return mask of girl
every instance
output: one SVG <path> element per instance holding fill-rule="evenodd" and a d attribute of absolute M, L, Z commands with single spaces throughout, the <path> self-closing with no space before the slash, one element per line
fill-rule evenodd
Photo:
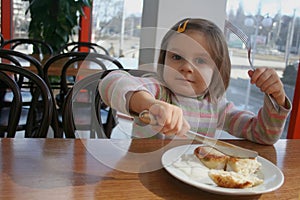
<path fill-rule="evenodd" d="M 157 68 L 157 77 L 134 77 L 123 71 L 113 71 L 102 80 L 99 88 L 101 96 L 106 104 L 121 112 L 135 116 L 134 131 L 134 137 L 167 136 L 182 135 L 189 129 L 204 135 L 215 137 L 216 130 L 222 130 L 240 138 L 245 138 L 251 141 L 263 144 L 274 144 L 280 137 L 287 117 L 291 109 L 291 104 L 286 96 L 281 81 L 274 69 L 258 68 L 254 71 L 250 69 L 248 73 L 252 83 L 265 93 L 264 103 L 257 116 L 253 113 L 237 109 L 231 102 L 226 102 L 225 92 L 229 84 L 231 65 L 227 45 L 222 32 L 214 23 L 204 19 L 184 19 L 173 26 L 163 38 Z M 143 110 L 148 110 L 156 119 L 157 125 L 146 125 L 140 122 L 138 116 Z M 276 105 L 272 104 L 274 100 Z"/>

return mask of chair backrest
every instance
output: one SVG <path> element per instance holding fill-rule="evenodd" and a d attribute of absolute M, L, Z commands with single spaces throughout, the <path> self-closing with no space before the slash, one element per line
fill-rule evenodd
<path fill-rule="evenodd" d="M 97 44 L 98 43 L 86 42 L 70 42 L 72 43 L 68 43 L 61 47 L 59 51 L 61 53 L 74 52 L 78 51 L 77 52 L 81 51 L 82 52 L 89 52 L 98 53 L 102 54 L 109 55 L 109 53 L 107 49 L 102 46 Z"/>
<path fill-rule="evenodd" d="M 115 59 L 109 56 L 103 54 L 83 52 L 70 52 L 68 53 L 64 53 L 56 55 L 50 58 L 45 64 L 43 68 L 44 72 L 45 79 L 49 87 L 53 89 L 59 89 L 59 91 L 61 102 L 55 102 L 60 106 L 62 105 L 64 97 L 75 82 L 76 78 L 82 78 L 90 74 L 100 71 L 110 69 L 108 68 L 122 69 L 123 67 L 121 63 Z M 53 74 L 56 74 L 56 80 L 54 81 L 48 78 Z"/>
<path fill-rule="evenodd" d="M 113 68 L 118 69 L 123 67 L 121 63 L 115 59 L 109 56 L 103 54 L 83 52 L 69 52 L 55 55 L 46 61 L 43 67 L 44 72 L 45 80 L 49 88 L 51 88 L 56 107 L 54 110 L 52 127 L 54 130 L 54 134 L 58 137 L 62 137 L 61 116 L 61 112 L 62 106 L 64 102 L 65 97 L 69 89 L 72 88 L 76 80 L 82 79 L 90 74 L 93 74 L 105 70 L 109 68 Z M 59 94 L 54 96 L 54 92 Z"/>
<path fill-rule="evenodd" d="M 43 71 L 41 62 L 35 58 L 29 55 L 25 54 L 24 53 L 12 50 L 0 49 L 0 55 L 1 63 L 12 64 L 19 66 L 26 67 L 28 67 L 30 71 L 32 71 L 39 75 L 39 76 L 44 77 L 44 73 Z"/>
<path fill-rule="evenodd" d="M 98 138 L 110 138 L 113 128 L 118 124 L 117 120 L 116 111 L 104 104 L 98 91 L 99 82 L 103 78 L 109 73 L 114 70 L 107 70 L 105 71 L 96 73 L 78 81 L 69 91 L 65 99 L 63 107 L 63 116 L 62 120 L 65 134 L 67 138 L 75 138 L 75 130 L 89 130 L 91 133 L 96 132 Z M 148 71 L 130 69 L 122 69 L 135 76 L 141 76 L 152 73 Z"/>
<path fill-rule="evenodd" d="M 1 63 L 9 64 L 26 68 L 34 72 L 40 76 L 40 77 L 44 77 L 43 69 L 42 68 L 41 64 L 38 60 L 33 57 L 17 51 L 10 50 L 0 49 L 0 57 Z M 31 84 L 30 80 L 26 79 L 22 76 L 17 75 L 19 76 L 14 76 L 15 80 L 18 84 L 21 89 L 27 88 L 25 89 L 27 90 L 31 88 Z M 23 94 L 23 103 L 28 102 L 26 101 L 31 101 L 31 96 L 27 94 L 25 99 Z M 6 101 L 11 101 L 12 97 L 11 93 L 6 93 L 5 98 Z"/>
<path fill-rule="evenodd" d="M 77 82 L 75 84 L 68 92 L 66 96 L 62 111 L 62 122 L 64 131 L 66 138 L 75 138 L 75 130 L 89 130 L 92 134 L 96 133 L 98 138 L 103 138 L 107 137 L 104 130 L 103 124 L 101 120 L 100 114 L 101 106 L 99 97 L 96 100 L 97 89 L 99 81 L 103 75 L 103 71 L 84 78 Z"/>
<path fill-rule="evenodd" d="M 53 50 L 50 44 L 40 40 L 28 38 L 15 38 L 17 39 L 5 40 L 2 47 L 21 52 L 29 55 L 29 54 L 37 59 L 41 62 L 43 62 L 47 59 L 53 55 Z"/>
<path fill-rule="evenodd" d="M 17 83 L 8 75 L 7 74 L 0 71 L 0 131 L 1 137 L 4 137 L 6 131 L 6 137 L 14 137 L 16 132 L 21 113 L 22 102 L 20 88 L 19 88 Z M 5 106 L 3 100 L 4 100 L 4 96 L 7 90 L 9 90 L 13 93 L 13 97 L 12 102 L 8 105 L 11 105 L 9 107 Z"/>
<path fill-rule="evenodd" d="M 32 100 L 29 106 L 29 110 L 28 112 L 25 131 L 25 135 L 28 137 L 46 137 L 48 132 L 49 126 L 52 118 L 53 106 L 52 96 L 48 87 L 42 78 L 36 74 L 19 66 L 12 65 L 0 63 L 0 71 L 10 74 L 10 75 L 15 74 L 22 76 L 29 80 L 32 84 L 31 89 Z"/>

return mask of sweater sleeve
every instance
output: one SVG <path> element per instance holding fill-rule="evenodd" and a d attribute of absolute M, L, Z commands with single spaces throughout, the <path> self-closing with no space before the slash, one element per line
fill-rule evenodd
<path fill-rule="evenodd" d="M 145 78 L 132 76 L 127 71 L 117 70 L 112 72 L 107 75 L 100 81 L 99 86 L 99 91 L 102 99 L 104 103 L 120 112 L 130 115 L 128 107 L 128 102 L 130 95 L 134 92 L 143 90 L 148 92 L 154 96 L 157 96 L 160 92 L 159 82 L 154 78 L 148 78 L 150 77 Z"/>
<path fill-rule="evenodd" d="M 257 117 L 254 113 L 247 111 L 243 111 L 239 110 L 231 103 L 227 104 L 225 109 L 226 114 L 224 126 L 224 130 L 237 137 L 241 138 L 245 138 L 251 141 L 262 144 L 274 144 L 280 137 L 283 131 L 285 123 L 291 109 L 291 104 L 290 100 L 286 97 L 286 108 L 278 105 L 275 108 L 269 97 L 265 96 L 263 107 L 259 111 Z"/>

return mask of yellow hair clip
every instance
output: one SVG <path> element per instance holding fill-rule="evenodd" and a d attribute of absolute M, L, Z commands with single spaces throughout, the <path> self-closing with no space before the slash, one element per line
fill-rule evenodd
<path fill-rule="evenodd" d="M 178 27 L 177 32 L 181 33 L 185 31 L 187 24 L 189 21 L 189 20 L 184 21 L 186 22 L 181 23 Z"/>

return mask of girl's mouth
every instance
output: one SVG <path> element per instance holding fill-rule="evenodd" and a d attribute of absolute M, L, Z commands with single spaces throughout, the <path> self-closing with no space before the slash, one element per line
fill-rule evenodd
<path fill-rule="evenodd" d="M 175 80 L 187 82 L 192 83 L 194 83 L 194 81 L 184 78 L 175 78 Z"/>

